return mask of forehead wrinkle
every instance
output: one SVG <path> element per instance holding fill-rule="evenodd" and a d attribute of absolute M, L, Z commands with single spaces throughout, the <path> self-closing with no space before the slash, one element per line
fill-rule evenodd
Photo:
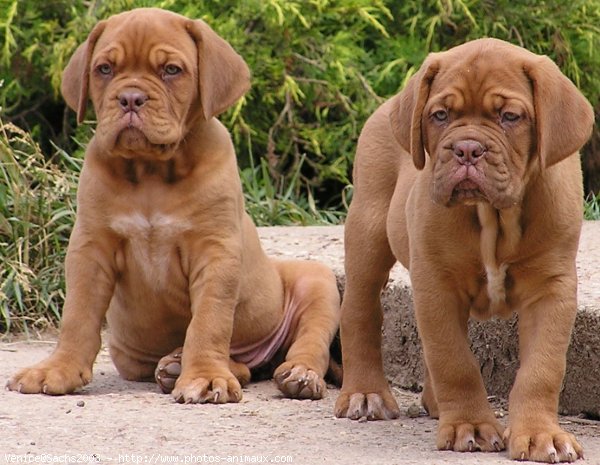
<path fill-rule="evenodd" d="M 431 99 L 432 105 L 441 104 L 448 108 L 460 111 L 465 108 L 490 110 L 489 103 L 494 101 L 494 97 L 499 97 L 506 101 L 517 101 L 529 111 L 530 107 L 528 100 L 522 95 L 531 95 L 531 90 L 527 87 L 527 83 L 498 69 L 494 69 L 490 72 L 480 73 L 478 67 L 471 64 L 462 69 L 451 69 L 439 75 L 437 94 L 435 88 Z M 449 86 L 444 86 L 443 82 L 452 82 Z"/>
<path fill-rule="evenodd" d="M 184 55 L 180 50 L 188 49 L 193 42 L 190 36 L 190 44 L 170 43 L 172 37 L 179 36 L 174 32 L 182 26 L 172 21 L 162 21 L 158 24 L 149 22 L 149 18 L 143 17 L 133 17 L 126 21 L 122 20 L 108 25 L 107 29 L 99 40 L 98 47 L 107 46 L 119 47 L 122 57 L 129 66 L 135 66 L 143 65 L 155 50 L 162 45 L 165 51 L 170 54 Z"/>
<path fill-rule="evenodd" d="M 160 61 L 163 61 L 176 59 L 178 60 L 187 66 L 191 66 L 193 64 L 189 62 L 188 55 L 182 51 L 183 46 L 178 48 L 169 44 L 162 42 L 156 42 L 150 49 L 149 56 Z M 191 56 L 196 56 L 196 54 L 192 54 Z"/>
<path fill-rule="evenodd" d="M 442 93 L 433 97 L 431 100 L 433 106 L 440 104 L 446 108 L 454 109 L 464 107 L 466 98 L 462 88 L 457 86 L 453 86 L 452 88 L 446 90 Z"/>
<path fill-rule="evenodd" d="M 98 47 L 98 46 L 93 58 L 92 65 L 94 68 L 98 63 L 100 61 L 107 60 L 111 63 L 116 63 L 120 57 L 125 57 L 126 53 L 123 46 L 119 43 L 110 42 L 105 48 Z"/>

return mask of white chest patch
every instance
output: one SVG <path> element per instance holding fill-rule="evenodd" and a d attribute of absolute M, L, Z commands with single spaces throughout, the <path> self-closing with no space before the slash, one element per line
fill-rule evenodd
<path fill-rule="evenodd" d="M 173 216 L 158 213 L 150 216 L 145 216 L 140 213 L 135 213 L 131 215 L 121 215 L 114 218 L 111 222 L 111 228 L 119 235 L 127 240 L 129 251 L 125 255 L 125 265 L 127 269 L 131 268 L 136 270 L 152 289 L 163 288 L 168 282 L 170 269 L 173 265 L 173 256 L 180 236 L 191 229 L 191 225 L 187 222 Z M 126 263 L 132 259 L 135 263 Z"/>
<path fill-rule="evenodd" d="M 507 316 L 511 313 L 506 301 L 506 279 L 508 264 L 498 262 L 497 254 L 500 231 L 504 233 L 504 248 L 507 255 L 515 252 L 521 236 L 521 229 L 519 224 L 520 212 L 520 207 L 513 207 L 500 213 L 488 204 L 480 203 L 477 206 L 478 219 L 481 226 L 480 246 L 482 261 L 486 271 L 487 279 L 487 289 L 490 300 L 490 311 L 491 315 Z"/>
<path fill-rule="evenodd" d="M 506 291 L 505 287 L 506 273 L 508 266 L 507 264 L 500 264 L 502 265 L 491 267 L 493 266 L 486 266 L 487 282 L 487 288 L 490 301 L 490 309 L 492 314 L 500 314 L 504 313 L 502 308 L 506 306 Z"/>

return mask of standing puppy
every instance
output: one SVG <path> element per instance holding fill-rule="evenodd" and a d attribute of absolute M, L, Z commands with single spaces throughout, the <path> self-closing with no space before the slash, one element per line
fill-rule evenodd
<path fill-rule="evenodd" d="M 16 374 L 8 383 L 9 389 L 27 393 L 64 394 L 91 382 L 93 362 L 100 348 L 100 333 L 105 314 L 110 328 L 110 353 L 119 372 L 125 379 L 138 380 L 152 378 L 159 359 L 183 344 L 181 361 L 172 356 L 165 361 L 182 365 L 172 395 L 181 402 L 238 402 L 242 396 L 240 383 L 250 380 L 249 368 L 265 363 L 279 350 L 288 354 L 274 374 L 280 388 L 286 396 L 317 399 L 327 392 L 322 378 L 328 366 L 329 348 L 339 320 L 339 297 L 333 273 L 323 265 L 311 262 L 269 260 L 262 251 L 255 227 L 245 210 L 233 145 L 225 127 L 215 118 L 243 95 L 250 86 L 249 71 L 241 57 L 203 22 L 158 9 L 138 9 L 101 21 L 74 54 L 63 75 L 62 94 L 82 122 L 89 94 L 98 119 L 96 133 L 88 145 L 78 191 L 78 214 L 65 259 L 67 292 L 58 346 L 49 358 Z M 159 367 L 158 375 L 178 374 L 177 367 Z"/>
<path fill-rule="evenodd" d="M 566 363 L 566 353 L 576 312 L 577 281 L 575 260 L 582 220 L 582 180 L 578 151 L 590 136 L 593 123 L 593 108 L 551 60 L 496 39 L 481 39 L 441 53 L 431 54 L 403 92 L 384 103 L 368 120 L 359 139 L 354 171 L 355 192 L 345 229 L 347 283 L 342 308 L 341 332 L 345 381 L 334 412 L 340 417 L 379 419 L 396 418 L 400 413 L 385 379 L 382 366 L 380 292 L 396 259 L 410 270 L 418 328 L 422 340 L 427 371 L 422 402 L 431 415 L 439 418 L 437 441 L 438 449 L 496 451 L 507 446 L 512 459 L 548 462 L 573 461 L 582 456 L 582 449 L 574 437 L 561 429 L 557 420 L 558 401 Z M 520 368 L 510 395 L 509 427 L 504 434 L 489 405 L 479 368 L 467 341 L 467 322 L 470 315 L 481 319 L 510 316 L 515 311 L 519 317 Z"/>

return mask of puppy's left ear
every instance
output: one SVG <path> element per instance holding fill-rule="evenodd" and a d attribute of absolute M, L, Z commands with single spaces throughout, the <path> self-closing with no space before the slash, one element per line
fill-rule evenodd
<path fill-rule="evenodd" d="M 87 105 L 89 86 L 90 65 L 95 45 L 98 39 L 101 35 L 106 25 L 106 21 L 100 21 L 93 29 L 85 42 L 79 45 L 75 52 L 70 59 L 62 74 L 61 91 L 62 95 L 69 107 L 77 112 L 77 122 L 81 123 L 84 118 Z"/>
<path fill-rule="evenodd" d="M 541 57 L 533 63 L 525 65 L 525 72 L 533 84 L 534 105 L 537 133 L 537 152 L 540 157 L 542 167 L 548 167 L 564 159 L 581 149 L 591 135 L 594 122 L 594 114 L 592 106 L 572 82 L 563 74 L 555 63 L 547 57 Z"/>
<path fill-rule="evenodd" d="M 223 112 L 247 92 L 250 87 L 250 71 L 242 57 L 232 48 L 230 44 L 219 36 L 202 20 L 195 20 L 187 23 L 187 30 L 195 41 L 198 49 L 198 72 L 200 99 L 204 116 L 207 120 Z"/>

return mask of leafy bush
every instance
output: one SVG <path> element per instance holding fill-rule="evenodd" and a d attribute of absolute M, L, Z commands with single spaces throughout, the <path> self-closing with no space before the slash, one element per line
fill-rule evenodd
<path fill-rule="evenodd" d="M 259 224 L 272 224 L 337 222 L 343 219 L 347 198 L 351 196 L 351 168 L 356 140 L 364 121 L 383 100 L 400 90 L 430 51 L 438 51 L 477 37 L 495 36 L 551 56 L 600 111 L 600 3 L 596 0 L 443 0 L 161 0 L 47 0 L 0 0 L 0 109 L 4 123 L 0 123 L 1 170 L 0 187 L 1 307 L 5 329 L 24 315 L 21 327 L 35 323 L 40 314 L 53 321 L 60 312 L 63 288 L 61 266 L 74 211 L 73 194 L 84 146 L 92 133 L 92 125 L 75 126 L 75 113 L 66 109 L 59 94 L 61 72 L 76 46 L 83 41 L 97 20 L 133 7 L 156 6 L 205 20 L 245 58 L 253 73 L 253 87 L 247 96 L 220 118 L 232 132 L 240 164 L 248 209 Z M 600 153 L 588 149 L 584 158 L 588 186 L 600 190 Z M 596 147 L 600 149 L 600 133 L 596 133 Z"/>
<path fill-rule="evenodd" d="M 317 205 L 338 208 L 341 200 L 339 193 L 348 182 L 356 138 L 365 119 L 384 99 L 397 92 L 430 50 L 441 50 L 480 36 L 495 36 L 551 56 L 597 106 L 600 98 L 600 5 L 596 0 L 551 1 L 473 0 L 424 1 L 322 0 L 304 1 L 278 0 L 224 0 L 220 1 L 160 0 L 125 0 L 78 2 L 65 1 L 1 0 L 7 4 L 0 21 L 3 89 L 0 93 L 0 103 L 10 120 L 33 132 L 46 151 L 50 149 L 48 139 L 69 150 L 74 117 L 70 111 L 65 114 L 58 92 L 61 72 L 74 48 L 81 42 L 98 19 L 128 9 L 141 6 L 157 6 L 206 20 L 244 56 L 253 72 L 253 88 L 243 101 L 222 117 L 234 136 L 241 164 L 247 167 L 251 152 L 257 165 L 266 157 L 273 182 L 278 185 L 290 183 L 303 155 L 306 159 L 294 186 L 296 196 L 306 194 L 308 186 L 313 188 Z"/>
<path fill-rule="evenodd" d="M 28 133 L 11 124 L 3 124 L 0 119 L 0 317 L 0 326 L 9 331 L 12 323 L 20 330 L 27 330 L 29 326 L 44 327 L 59 318 L 64 298 L 64 284 L 63 269 L 64 253 L 75 215 L 75 189 L 77 174 L 81 165 L 80 160 L 71 158 L 66 152 L 58 150 L 56 162 L 49 162 Z"/>

